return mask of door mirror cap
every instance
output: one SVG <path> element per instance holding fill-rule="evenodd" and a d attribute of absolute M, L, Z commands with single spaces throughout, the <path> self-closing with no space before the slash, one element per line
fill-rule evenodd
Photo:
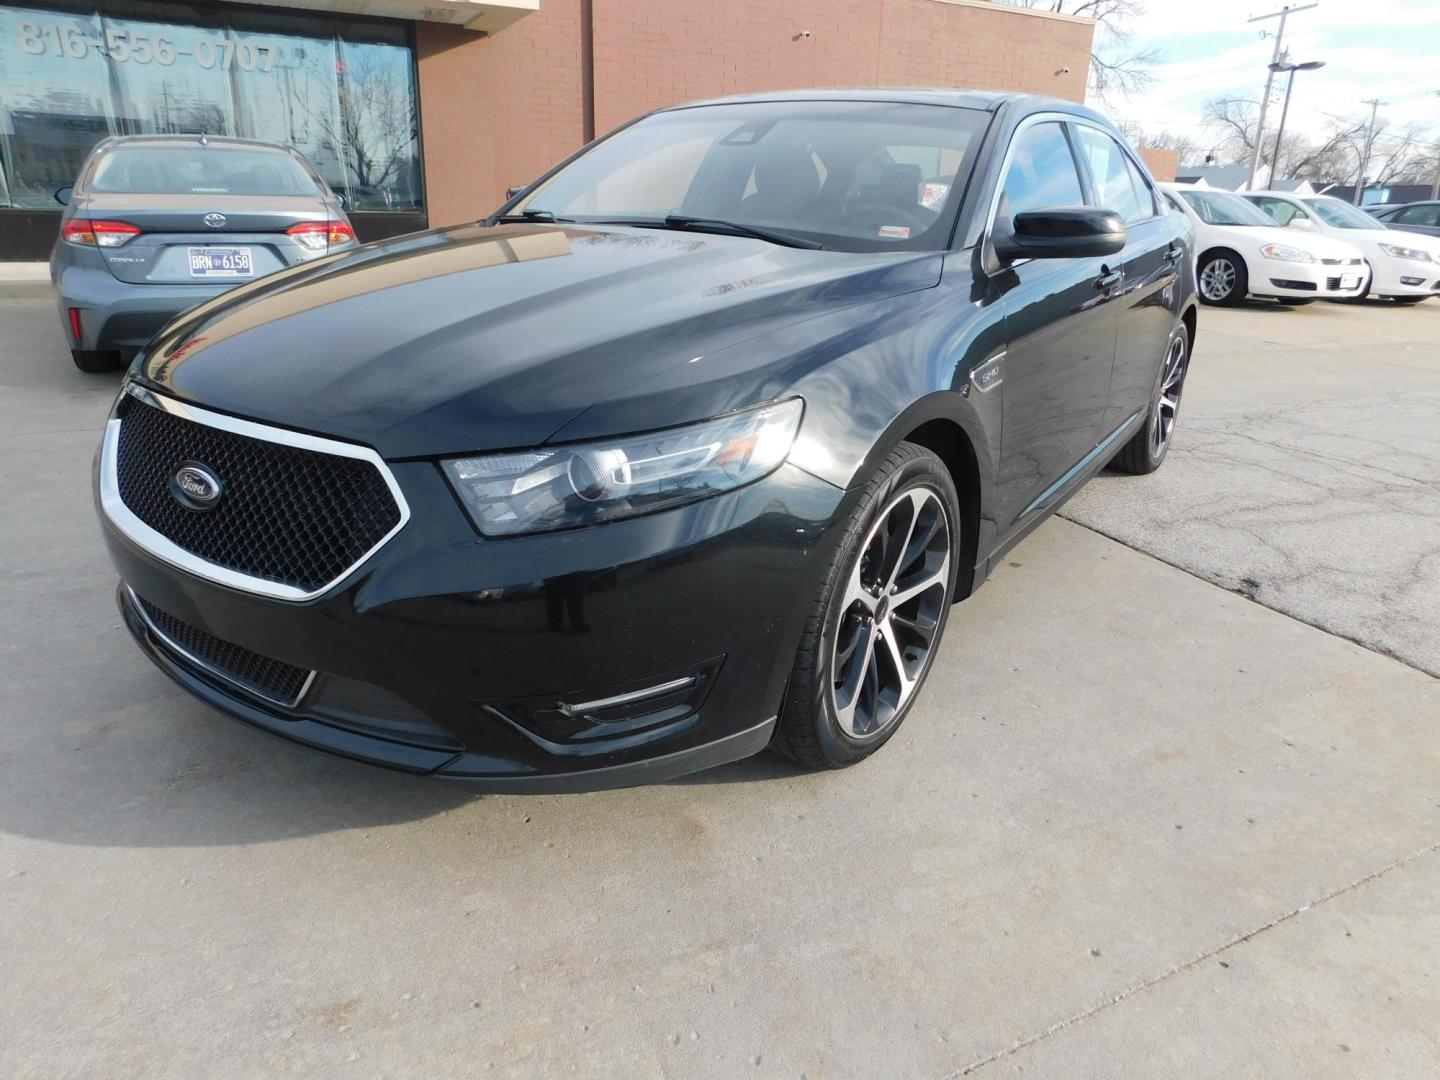
<path fill-rule="evenodd" d="M 343 208 L 347 207 L 348 199 L 346 193 L 341 189 L 337 187 L 332 187 L 331 190 L 338 204 Z"/>
<path fill-rule="evenodd" d="M 1288 224 L 1292 227 L 1307 229 L 1313 228 L 1313 224 L 1308 217 L 1303 217 L 1297 214 L 1291 220 Z"/>
<path fill-rule="evenodd" d="M 56 202 L 64 207 L 69 204 L 73 195 L 73 186 L 62 186 L 54 191 L 53 196 Z"/>
<path fill-rule="evenodd" d="M 508 201 L 513 199 L 524 191 L 530 184 L 521 184 L 513 186 L 507 188 L 505 192 L 505 200 Z"/>
<path fill-rule="evenodd" d="M 1116 211 L 1100 208 L 1076 206 L 1026 211 L 1014 215 L 1007 227 L 997 220 L 992 240 L 996 255 L 1006 262 L 1029 258 L 1086 258 L 1113 255 L 1124 248 L 1126 240 L 1126 228 Z"/>

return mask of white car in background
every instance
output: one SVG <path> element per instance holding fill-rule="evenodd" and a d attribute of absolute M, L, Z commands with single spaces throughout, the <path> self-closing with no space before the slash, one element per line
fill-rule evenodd
<path fill-rule="evenodd" d="M 1370 273 L 1359 248 L 1325 235 L 1300 235 L 1282 228 L 1260 210 L 1231 192 L 1168 184 L 1160 184 L 1168 207 L 1190 219 L 1195 231 L 1196 272 L 1197 288 L 1202 302 L 1215 305 L 1239 305 L 1247 295 L 1273 298 L 1288 305 L 1308 304 L 1318 299 L 1352 299 L 1363 295 Z"/>
<path fill-rule="evenodd" d="M 1298 197 L 1287 193 L 1260 191 L 1243 194 L 1245 198 L 1264 212 L 1292 236 L 1323 237 L 1341 239 L 1360 248 L 1373 273 L 1368 292 L 1404 303 L 1416 303 L 1430 296 L 1440 294 L 1440 238 L 1389 228 L 1351 204 L 1330 196 Z"/>

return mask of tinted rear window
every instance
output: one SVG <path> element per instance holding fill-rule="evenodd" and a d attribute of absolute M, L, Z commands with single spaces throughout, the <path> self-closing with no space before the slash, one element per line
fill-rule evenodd
<path fill-rule="evenodd" d="M 99 162 L 89 186 L 92 192 L 130 194 L 183 194 L 271 196 L 316 195 L 319 187 L 306 170 L 287 154 L 256 149 L 185 146 L 168 147 L 123 147 L 106 154 Z"/>

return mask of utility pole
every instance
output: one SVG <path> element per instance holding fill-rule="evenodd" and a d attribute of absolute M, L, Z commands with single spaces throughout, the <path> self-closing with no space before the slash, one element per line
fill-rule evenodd
<path fill-rule="evenodd" d="M 1379 99 L 1366 99 L 1361 104 L 1370 104 L 1373 109 L 1362 150 L 1362 154 L 1353 203 L 1357 206 L 1362 205 L 1366 182 L 1365 177 L 1371 154 L 1378 111 L 1379 106 L 1387 103 Z"/>
<path fill-rule="evenodd" d="M 1260 105 L 1260 109 L 1245 189 L 1253 189 L 1255 177 L 1258 170 L 1263 142 L 1265 118 L 1272 90 L 1276 64 L 1280 63 L 1284 31 L 1288 15 L 1317 7 L 1319 0 L 1306 4 L 1287 4 L 1278 11 L 1250 18 L 1247 22 L 1254 23 L 1278 17 L 1280 21 L 1275 36 L 1275 46 L 1263 96 Z"/>
<path fill-rule="evenodd" d="M 1440 200 L 1440 141 L 1437 141 L 1434 148 L 1436 155 L 1435 175 L 1432 185 L 1431 200 Z M 1427 92 L 1432 96 L 1440 98 L 1440 88 Z"/>

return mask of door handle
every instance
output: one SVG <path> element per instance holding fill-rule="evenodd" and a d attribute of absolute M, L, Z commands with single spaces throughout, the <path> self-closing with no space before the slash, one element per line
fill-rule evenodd
<path fill-rule="evenodd" d="M 1169 262 L 1178 262 L 1183 254 L 1183 249 L 1177 246 L 1172 246 L 1165 251 L 1165 259 Z"/>
<path fill-rule="evenodd" d="M 1096 279 L 1094 284 L 1097 289 L 1104 292 L 1108 295 L 1121 285 L 1123 281 L 1123 270 L 1109 271 L 1107 267 L 1102 267 L 1102 276 Z"/>

